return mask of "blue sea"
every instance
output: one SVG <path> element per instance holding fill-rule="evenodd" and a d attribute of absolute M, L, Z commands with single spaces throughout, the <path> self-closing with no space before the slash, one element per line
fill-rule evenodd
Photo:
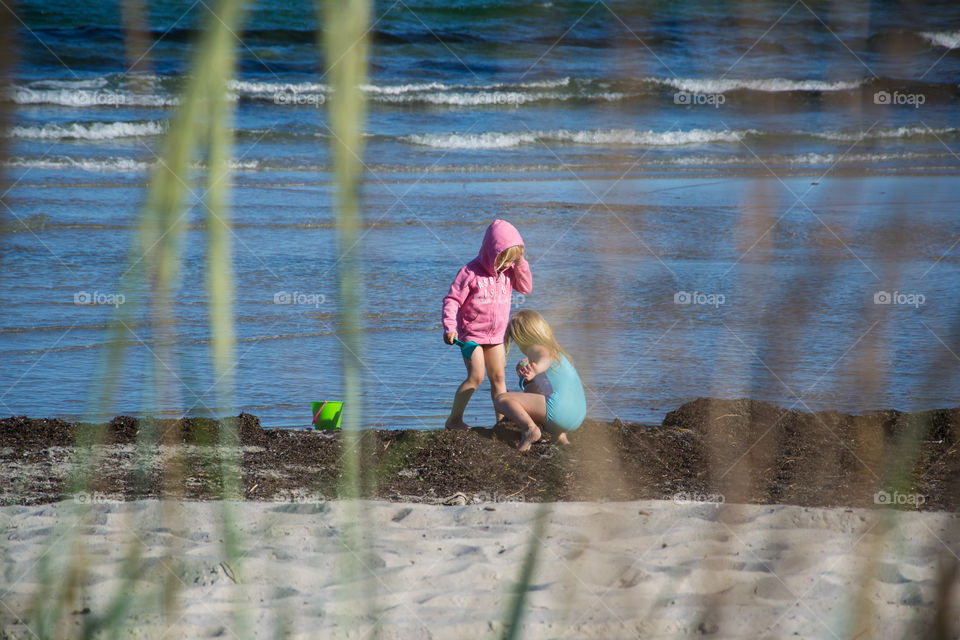
<path fill-rule="evenodd" d="M 697 396 L 750 397 L 801 410 L 915 410 L 956 405 L 960 374 L 960 3 L 514 1 L 397 0 L 372 6 L 361 245 L 363 342 L 363 425 L 390 428 L 440 428 L 464 371 L 458 352 L 442 343 L 440 303 L 456 271 L 477 254 L 485 227 L 495 218 L 509 219 L 524 235 L 535 289 L 512 304 L 544 313 L 587 384 L 590 417 L 659 423 L 664 413 Z M 269 427 L 308 427 L 311 401 L 342 398 L 337 249 L 324 65 L 313 2 L 252 2 L 236 44 L 240 62 L 230 86 L 236 139 L 231 192 L 238 343 L 233 406 L 216 406 L 204 283 L 205 228 L 199 188 L 186 207 L 182 267 L 175 303 L 175 344 L 160 364 L 147 305 L 126 329 L 122 383 L 107 415 L 89 415 L 116 307 L 146 292 L 120 290 L 144 194 L 212 3 L 148 2 L 140 23 L 112 1 L 46 2 L 17 2 L 12 76 L 0 79 L 6 123 L 2 133 L 3 208 L 0 343 L 0 414 L 45 417 L 256 414 Z M 485 383 L 467 409 L 467 422 L 489 426 L 494 418 Z M 158 369 L 174 384 L 157 394 L 152 383 Z M 196 158 L 193 177 L 202 185 L 204 158 Z"/>

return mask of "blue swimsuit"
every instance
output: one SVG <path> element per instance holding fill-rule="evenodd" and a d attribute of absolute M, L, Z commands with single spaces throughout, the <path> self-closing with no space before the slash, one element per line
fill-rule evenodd
<path fill-rule="evenodd" d="M 561 353 L 558 359 L 551 364 L 547 371 L 537 374 L 531 381 L 520 378 L 520 386 L 526 393 L 539 393 L 546 398 L 546 426 L 548 430 L 573 431 L 580 426 L 586 415 L 586 402 L 583 387 L 577 371 Z"/>

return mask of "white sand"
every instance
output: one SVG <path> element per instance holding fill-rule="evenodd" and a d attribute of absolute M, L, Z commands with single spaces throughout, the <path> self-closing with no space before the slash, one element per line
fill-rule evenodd
<path fill-rule="evenodd" d="M 105 612 L 119 593 L 135 596 L 120 637 L 234 637 L 239 625 L 253 637 L 372 637 L 375 625 L 381 638 L 500 638 L 513 584 L 526 556 L 539 505 L 517 503 L 452 507 L 378 502 L 233 503 L 245 552 L 241 561 L 226 562 L 222 530 L 223 503 L 153 501 L 126 503 L 103 502 L 90 505 L 86 521 L 78 521 L 74 502 L 0 509 L 3 570 L 0 592 L 0 637 L 70 636 Z M 565 503 L 549 505 L 520 636 L 524 638 L 669 638 L 678 637 L 741 638 L 920 638 L 917 626 L 932 624 L 939 567 L 960 554 L 960 515 L 747 505 L 677 504 L 657 500 L 625 503 Z M 60 623 L 43 630 L 44 616 L 29 617 L 28 609 L 46 573 L 55 587 L 70 583 L 67 559 L 84 558 L 87 574 L 75 580 L 74 598 Z M 346 524 L 358 512 L 371 523 L 362 552 L 344 551 Z M 143 573 L 129 582 L 123 581 L 123 558 L 140 549 Z M 954 590 L 950 617 L 953 633 L 960 633 L 960 595 Z M 346 580 L 351 563 L 361 569 Z"/>

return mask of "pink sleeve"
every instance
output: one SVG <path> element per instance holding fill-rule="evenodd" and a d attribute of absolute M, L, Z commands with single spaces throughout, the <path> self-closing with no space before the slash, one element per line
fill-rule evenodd
<path fill-rule="evenodd" d="M 532 275 L 529 266 L 529 264 L 525 258 L 521 258 L 512 268 L 514 273 L 513 277 L 514 287 L 520 294 L 529 294 L 532 290 Z"/>
<path fill-rule="evenodd" d="M 450 287 L 448 294 L 444 297 L 442 305 L 442 323 L 445 332 L 457 332 L 457 313 L 468 295 L 470 290 L 469 283 L 469 273 L 466 268 L 462 268 L 457 275 Z"/>

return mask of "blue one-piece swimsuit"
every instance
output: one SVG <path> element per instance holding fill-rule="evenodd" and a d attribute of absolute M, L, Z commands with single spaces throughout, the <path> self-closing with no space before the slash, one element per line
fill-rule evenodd
<path fill-rule="evenodd" d="M 542 394 L 546 400 L 546 426 L 549 430 L 572 431 L 578 429 L 586 415 L 585 393 L 577 371 L 561 353 L 559 358 L 551 364 L 547 371 L 537 374 L 531 381 L 520 378 L 520 385 L 524 392 Z"/>

